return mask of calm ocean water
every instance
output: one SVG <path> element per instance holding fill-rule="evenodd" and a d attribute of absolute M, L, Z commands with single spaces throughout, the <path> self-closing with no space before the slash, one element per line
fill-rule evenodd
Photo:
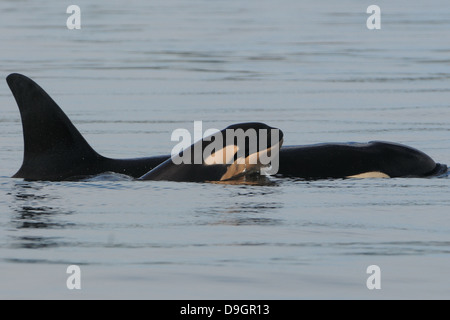
<path fill-rule="evenodd" d="M 261 121 L 284 130 L 285 145 L 313 143 L 382 140 L 399 142 L 421 149 L 440 163 L 450 163 L 450 8 L 445 0 L 360 2 L 356 1 L 208 1 L 204 0 L 146 1 L 110 1 L 100 4 L 80 0 L 82 30 L 67 30 L 66 25 L 68 1 L 23 1 L 0 1 L 0 79 L 15 71 L 35 79 L 59 104 L 90 143 L 101 154 L 112 157 L 132 157 L 167 154 L 175 144 L 169 138 L 175 128 L 193 129 L 193 121 L 202 120 L 204 127 L 221 128 L 236 122 Z M 119 176 L 105 175 L 81 182 L 29 182 L 10 178 L 21 165 L 23 149 L 22 130 L 17 107 L 7 85 L 2 79 L 0 96 L 0 299 L 27 298 L 254 299 L 350 298 L 377 299 L 450 298 L 450 178 L 303 181 L 273 178 L 274 185 L 251 186 L 158 182 L 138 182 Z M 367 8 L 372 3 L 382 7 L 381 31 L 366 29 Z M 67 266 L 80 265 L 82 290 L 67 290 Z M 381 270 L 381 290 L 368 290 L 366 268 L 377 264 Z"/>

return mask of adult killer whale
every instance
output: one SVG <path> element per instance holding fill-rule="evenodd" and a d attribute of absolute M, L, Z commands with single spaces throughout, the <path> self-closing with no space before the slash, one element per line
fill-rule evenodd
<path fill-rule="evenodd" d="M 330 143 L 305 146 L 289 146 L 280 150 L 279 166 L 280 166 L 279 174 L 286 176 L 297 177 L 307 179 L 357 178 L 371 178 L 424 177 L 437 176 L 447 172 L 447 165 L 436 163 L 431 157 L 420 151 L 410 147 L 396 143 L 376 141 L 365 143 Z"/>
<path fill-rule="evenodd" d="M 164 161 L 168 159 L 167 155 L 153 157 L 130 159 L 113 159 L 102 156 L 93 150 L 65 114 L 47 93 L 31 79 L 19 74 L 12 74 L 7 77 L 7 82 L 15 98 L 20 111 L 22 122 L 24 142 L 24 154 L 22 166 L 13 177 L 31 180 L 40 180 L 57 181 L 100 174 L 104 172 L 113 172 L 136 177 L 140 177 Z"/>
<path fill-rule="evenodd" d="M 223 145 L 222 150 L 232 146 L 237 151 L 232 154 L 233 159 L 222 163 L 211 161 L 205 161 L 200 164 L 183 164 L 174 165 L 171 157 L 167 155 L 143 158 L 123 159 L 111 159 L 98 154 L 87 142 L 65 114 L 49 95 L 42 88 L 29 78 L 19 74 L 12 74 L 7 77 L 7 82 L 15 98 L 20 111 L 22 121 L 24 141 L 24 154 L 22 166 L 13 177 L 29 180 L 46 180 L 50 181 L 73 180 L 108 172 L 119 173 L 143 180 L 162 180 L 199 182 L 204 181 L 222 181 L 231 180 L 243 175 L 254 173 L 262 167 L 260 162 L 249 163 L 249 156 L 259 158 L 260 153 L 271 150 L 274 145 L 281 146 L 283 134 L 278 129 L 280 140 L 271 140 L 271 131 L 275 129 L 261 123 L 243 123 L 230 126 L 218 133 L 224 135 L 227 130 L 241 130 L 245 132 L 249 129 L 259 132 L 262 128 L 267 135 L 265 141 L 269 144 L 251 153 L 238 143 L 231 145 Z M 243 164 L 238 163 L 238 159 L 234 159 L 239 149 L 245 150 Z M 205 145 L 200 149 L 204 148 L 212 142 L 204 139 L 199 142 Z M 215 154 L 221 151 L 215 148 Z M 256 143 L 260 148 L 259 139 Z M 223 138 L 224 143 L 228 142 Z M 196 148 L 194 144 L 191 148 Z"/>
<path fill-rule="evenodd" d="M 7 76 L 7 81 L 19 108 L 22 121 L 24 141 L 24 154 L 22 166 L 13 177 L 29 180 L 39 180 L 58 181 L 95 175 L 107 172 L 113 172 L 144 179 L 146 174 L 156 167 L 170 159 L 170 154 L 143 158 L 115 159 L 105 157 L 97 153 L 87 142 L 52 98 L 38 85 L 26 76 L 15 73 Z M 375 141 L 367 143 L 332 143 L 302 146 L 292 146 L 282 147 L 279 151 L 279 165 L 278 176 L 311 179 L 345 178 L 350 177 L 427 177 L 447 173 L 447 166 L 437 163 L 423 152 L 407 146 L 388 142 Z M 161 178 L 162 167 L 156 171 Z"/>

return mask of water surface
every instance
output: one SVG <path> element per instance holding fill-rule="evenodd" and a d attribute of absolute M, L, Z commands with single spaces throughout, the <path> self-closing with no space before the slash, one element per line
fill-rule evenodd
<path fill-rule="evenodd" d="M 193 121 L 202 120 L 204 127 L 223 128 L 235 122 L 261 121 L 284 130 L 286 145 L 331 142 L 386 140 L 407 144 L 425 152 L 439 162 L 450 164 L 450 42 L 450 10 L 444 0 L 379 2 L 382 12 L 382 30 L 370 31 L 366 28 L 366 4 L 355 1 L 230 1 L 116 1 L 99 4 L 81 0 L 76 3 L 82 9 L 82 30 L 67 30 L 65 10 L 72 2 L 37 1 L 1 1 L 0 6 L 0 79 L 15 71 L 35 79 L 57 101 L 97 152 L 109 157 L 128 157 L 167 154 L 175 144 L 169 138 L 175 128 L 193 129 Z M 110 174 L 79 182 L 29 182 L 10 178 L 20 166 L 23 151 L 22 128 L 14 100 L 5 82 L 0 87 L 0 298 L 9 298 L 274 299 L 327 298 L 449 298 L 450 260 L 449 177 L 429 179 L 389 179 L 305 181 L 273 178 L 274 184 L 265 186 L 157 182 L 139 182 Z M 66 268 L 75 263 L 82 269 L 82 290 L 73 292 L 66 288 Z M 367 290 L 366 267 L 376 264 L 382 269 L 382 290 Z"/>

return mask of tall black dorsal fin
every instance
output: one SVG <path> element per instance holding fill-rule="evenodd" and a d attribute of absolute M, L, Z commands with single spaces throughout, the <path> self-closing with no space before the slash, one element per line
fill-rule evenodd
<path fill-rule="evenodd" d="M 98 162 L 102 157 L 96 152 L 91 147 L 52 98 L 38 85 L 32 80 L 20 74 L 12 74 L 7 77 L 7 82 L 15 98 L 21 114 L 24 140 L 24 157 L 22 166 L 13 177 L 34 180 L 60 180 L 77 175 L 81 172 L 87 175 L 96 167 Z"/>

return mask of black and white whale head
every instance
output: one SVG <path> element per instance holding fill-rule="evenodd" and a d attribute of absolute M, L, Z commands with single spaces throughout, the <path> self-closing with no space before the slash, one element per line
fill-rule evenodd
<path fill-rule="evenodd" d="M 257 122 L 249 122 L 232 125 L 200 140 L 180 152 L 175 154 L 168 160 L 141 177 L 142 180 L 160 180 L 201 182 L 206 181 L 226 181 L 233 180 L 252 173 L 259 172 L 266 174 L 277 174 L 279 159 L 279 153 L 283 140 L 283 132 L 279 129 Z"/>

